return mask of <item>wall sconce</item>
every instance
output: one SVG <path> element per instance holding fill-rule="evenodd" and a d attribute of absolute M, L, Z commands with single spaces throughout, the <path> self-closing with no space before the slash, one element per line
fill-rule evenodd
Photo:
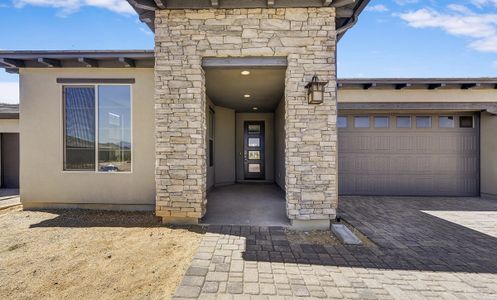
<path fill-rule="evenodd" d="M 319 81 L 319 78 L 315 75 L 314 75 L 311 80 L 305 87 L 307 90 L 308 103 L 311 104 L 319 104 L 323 103 L 324 97 L 324 88 L 328 81 Z"/>

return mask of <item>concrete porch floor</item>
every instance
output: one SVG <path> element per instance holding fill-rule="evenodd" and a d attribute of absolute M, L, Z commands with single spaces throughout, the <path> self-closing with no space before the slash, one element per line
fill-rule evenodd
<path fill-rule="evenodd" d="M 0 190 L 0 210 L 21 204 L 19 194 L 19 189 L 3 188 L 1 189 Z"/>
<path fill-rule="evenodd" d="M 284 193 L 279 187 L 274 184 L 254 183 L 244 183 L 214 188 L 207 196 L 207 210 L 206 214 L 202 220 L 202 223 L 212 225 L 240 225 L 263 226 L 288 226 L 290 223 L 286 215 L 286 205 Z"/>

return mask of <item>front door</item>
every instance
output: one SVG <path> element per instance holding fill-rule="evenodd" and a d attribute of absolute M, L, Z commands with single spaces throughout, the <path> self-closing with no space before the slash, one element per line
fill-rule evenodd
<path fill-rule="evenodd" d="M 264 146 L 265 138 L 265 130 L 264 121 L 245 121 L 244 124 L 244 179 L 261 180 L 265 180 L 265 144 Z"/>

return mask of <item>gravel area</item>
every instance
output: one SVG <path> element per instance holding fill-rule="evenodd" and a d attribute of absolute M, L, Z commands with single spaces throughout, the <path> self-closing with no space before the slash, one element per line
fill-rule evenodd
<path fill-rule="evenodd" d="M 23 211 L 18 208 L 0 211 L 0 299 L 123 299 L 168 299 L 177 287 L 199 245 L 203 229 L 198 227 L 184 228 L 164 227 L 152 213 L 131 213 L 76 210 L 38 211 Z"/>

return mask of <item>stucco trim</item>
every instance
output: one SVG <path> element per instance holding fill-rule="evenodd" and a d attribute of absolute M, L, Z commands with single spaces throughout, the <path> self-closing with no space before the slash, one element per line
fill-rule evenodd
<path fill-rule="evenodd" d="M 338 109 L 341 110 L 456 110 L 479 111 L 486 111 L 493 112 L 497 111 L 497 103 L 473 102 L 449 103 L 436 102 L 430 103 L 413 102 L 407 103 L 363 103 L 338 103 Z"/>
<path fill-rule="evenodd" d="M 60 84 L 135 84 L 135 79 L 133 78 L 58 78 L 57 77 L 56 82 Z"/>

